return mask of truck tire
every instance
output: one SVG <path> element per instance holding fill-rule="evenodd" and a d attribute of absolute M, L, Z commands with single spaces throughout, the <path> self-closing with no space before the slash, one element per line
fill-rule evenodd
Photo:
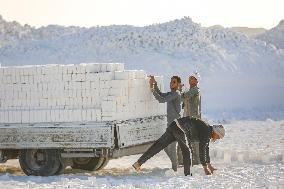
<path fill-rule="evenodd" d="M 19 162 L 21 167 L 23 171 L 26 175 L 43 176 L 48 176 L 55 175 L 58 170 L 59 170 L 61 162 L 60 161 L 60 154 L 58 150 L 52 149 L 26 149 L 20 151 Z"/>
<path fill-rule="evenodd" d="M 102 165 L 104 162 L 104 158 L 100 157 L 93 157 L 89 158 L 85 157 L 87 158 L 83 157 L 85 158 L 74 158 L 73 161 L 73 165 L 71 167 L 74 169 L 80 169 L 90 171 L 94 171 L 99 169 Z"/>
<path fill-rule="evenodd" d="M 109 162 L 109 158 L 104 158 L 104 160 L 101 166 L 95 170 L 100 170 L 104 168 L 108 163 Z"/>
<path fill-rule="evenodd" d="M 58 169 L 55 173 L 55 175 L 58 175 L 63 174 L 64 171 L 66 167 L 66 164 L 65 166 L 63 162 L 60 162 L 60 165 Z"/>

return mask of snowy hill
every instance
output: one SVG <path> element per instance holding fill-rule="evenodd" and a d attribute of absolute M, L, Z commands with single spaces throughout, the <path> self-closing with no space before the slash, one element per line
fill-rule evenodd
<path fill-rule="evenodd" d="M 150 73 L 161 74 L 165 76 L 166 87 L 171 75 L 180 75 L 186 84 L 188 74 L 195 70 L 199 71 L 202 77 L 201 88 L 203 92 L 203 112 L 208 113 L 225 112 L 234 111 L 241 112 L 247 117 L 243 109 L 250 111 L 257 112 L 268 109 L 273 111 L 284 110 L 284 103 L 281 95 L 284 91 L 284 52 L 272 45 L 260 40 L 250 39 L 245 35 L 231 30 L 220 27 L 205 28 L 195 23 L 188 17 L 170 22 L 142 27 L 137 27 L 125 25 L 121 26 L 114 25 L 110 26 L 86 28 L 74 27 L 65 27 L 53 25 L 36 29 L 28 25 L 22 26 L 16 22 L 7 22 L 0 17 L 0 61 L 3 65 L 44 64 L 65 64 L 85 62 L 124 62 L 127 69 L 143 69 Z"/>
<path fill-rule="evenodd" d="M 262 28 L 256 28 L 240 27 L 233 27 L 229 29 L 233 30 L 231 31 L 240 32 L 245 34 L 249 37 L 252 38 L 256 37 L 261 34 L 262 34 L 267 31 L 266 29 Z"/>
<path fill-rule="evenodd" d="M 284 49 L 284 18 L 278 25 L 270 30 L 269 30 L 262 34 L 257 37 L 259 39 L 265 41 L 274 45 L 278 48 L 280 49 Z"/>

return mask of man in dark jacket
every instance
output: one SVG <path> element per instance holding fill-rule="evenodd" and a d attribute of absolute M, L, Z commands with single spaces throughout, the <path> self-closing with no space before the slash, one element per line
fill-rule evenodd
<path fill-rule="evenodd" d="M 138 171 L 140 170 L 142 164 L 166 147 L 172 142 L 177 141 L 180 146 L 183 155 L 184 171 L 185 176 L 190 175 L 191 157 L 190 152 L 191 146 L 191 142 L 199 142 L 199 157 L 205 173 L 207 175 L 211 175 L 216 169 L 212 166 L 210 162 L 209 149 L 209 142 L 211 138 L 214 142 L 215 140 L 223 138 L 225 134 L 225 128 L 221 125 L 215 125 L 211 126 L 205 122 L 200 119 L 191 117 L 185 117 L 174 120 L 169 126 L 166 131 L 132 166 Z"/>

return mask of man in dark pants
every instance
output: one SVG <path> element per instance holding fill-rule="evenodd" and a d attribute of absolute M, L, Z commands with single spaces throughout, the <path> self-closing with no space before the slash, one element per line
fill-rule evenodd
<path fill-rule="evenodd" d="M 212 166 L 210 162 L 209 151 L 209 142 L 211 138 L 214 142 L 215 140 L 223 138 L 225 134 L 225 128 L 221 125 L 215 125 L 211 126 L 205 122 L 200 119 L 191 117 L 185 117 L 174 120 L 169 126 L 166 131 L 132 166 L 138 171 L 140 170 L 142 164 L 168 146 L 171 142 L 177 141 L 180 146 L 183 155 L 184 171 L 185 176 L 190 175 L 191 157 L 190 152 L 191 146 L 191 142 L 195 141 L 199 141 L 199 153 L 200 161 L 203 167 L 204 171 L 206 175 L 211 175 L 216 169 Z"/>

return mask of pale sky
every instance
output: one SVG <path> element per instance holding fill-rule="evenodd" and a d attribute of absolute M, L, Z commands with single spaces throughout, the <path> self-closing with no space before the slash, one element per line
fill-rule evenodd
<path fill-rule="evenodd" d="M 199 23 L 203 26 L 221 25 L 225 27 L 239 26 L 254 27 L 262 27 L 269 29 L 277 25 L 280 20 L 284 19 L 284 0 L 0 0 L 0 14 L 6 21 L 17 21 L 23 24 L 28 24 L 37 27 L 53 24 L 68 26 L 72 25 L 89 27 L 98 25 L 102 26 L 115 24 L 119 25 L 123 24 L 139 26 L 149 25 L 155 23 L 161 23 L 172 20 L 182 18 L 187 15 L 192 18 L 194 22 Z"/>

